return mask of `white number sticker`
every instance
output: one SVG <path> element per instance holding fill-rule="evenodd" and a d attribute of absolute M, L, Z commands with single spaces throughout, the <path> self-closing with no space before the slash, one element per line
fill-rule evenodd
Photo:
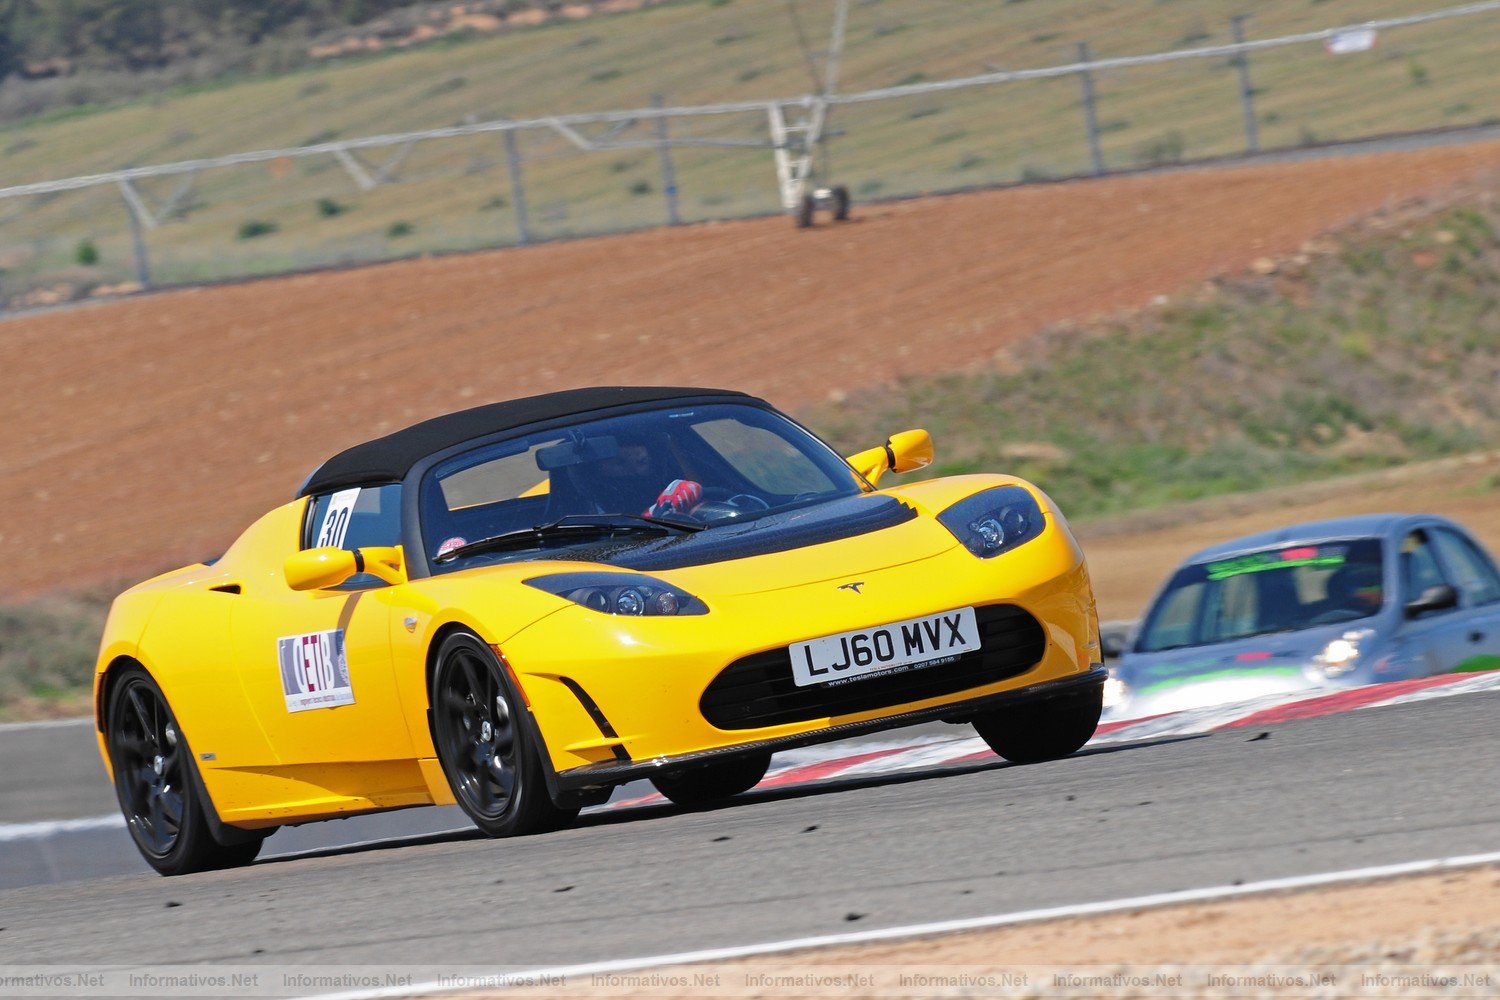
<path fill-rule="evenodd" d="M 331 546 L 337 548 L 343 547 L 353 509 L 361 492 L 358 487 L 336 493 L 332 495 L 317 541 L 317 547 Z"/>
<path fill-rule="evenodd" d="M 346 654 L 343 629 L 278 638 L 278 658 L 287 711 L 294 712 L 351 705 L 354 701 Z"/>

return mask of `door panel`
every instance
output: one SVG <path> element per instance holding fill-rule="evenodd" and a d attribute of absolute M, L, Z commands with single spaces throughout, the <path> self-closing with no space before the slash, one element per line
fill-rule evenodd
<path fill-rule="evenodd" d="M 406 759 L 414 755 L 395 689 L 390 659 L 389 612 L 386 602 L 370 598 L 371 591 L 340 591 L 294 592 L 279 583 L 263 597 L 242 597 L 231 620 L 237 670 L 246 696 L 281 764 Z"/>
<path fill-rule="evenodd" d="M 413 757 L 410 739 L 393 681 L 390 642 L 391 613 L 385 597 L 392 590 L 371 574 L 361 574 L 326 590 L 298 592 L 289 588 L 279 573 L 264 587 L 247 588 L 232 619 L 237 669 L 246 695 L 282 765 L 399 760 Z M 300 542 L 302 548 L 329 545 L 351 549 L 400 543 L 400 489 L 399 485 L 347 489 L 310 498 L 304 510 Z"/>
<path fill-rule="evenodd" d="M 1406 652 L 1405 658 L 1417 666 L 1401 675 L 1422 676 L 1446 672 L 1453 652 L 1449 647 L 1461 610 L 1456 608 L 1426 614 L 1404 622 L 1399 632 L 1401 644 Z M 1427 530 L 1419 529 L 1407 535 L 1400 547 L 1401 590 L 1399 600 L 1402 607 L 1433 586 L 1451 582 L 1445 574 Z"/>
<path fill-rule="evenodd" d="M 1451 634 L 1445 636 L 1443 671 L 1485 670 L 1500 667 L 1500 578 L 1487 558 L 1466 538 L 1446 528 L 1432 530 L 1433 541 L 1448 577 L 1460 594 L 1461 612 L 1451 622 Z"/>

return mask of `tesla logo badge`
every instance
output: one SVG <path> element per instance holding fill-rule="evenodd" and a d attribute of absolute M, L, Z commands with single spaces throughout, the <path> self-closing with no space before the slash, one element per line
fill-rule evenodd
<path fill-rule="evenodd" d="M 414 632 L 417 625 L 417 619 L 414 617 L 406 617 L 402 623 L 408 632 Z"/>
<path fill-rule="evenodd" d="M 850 591 L 856 594 L 862 594 L 861 588 L 865 585 L 863 581 L 858 581 L 840 585 L 837 589 Z"/>

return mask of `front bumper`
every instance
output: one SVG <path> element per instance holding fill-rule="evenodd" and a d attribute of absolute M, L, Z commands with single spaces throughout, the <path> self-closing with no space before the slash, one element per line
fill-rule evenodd
<path fill-rule="evenodd" d="M 677 618 L 623 618 L 574 607 L 561 609 L 504 641 L 502 651 L 523 688 L 553 771 L 565 786 L 583 786 L 628 780 L 638 765 L 642 774 L 719 754 L 802 745 L 934 719 L 962 717 L 992 695 L 1017 694 L 1045 683 L 1089 676 L 1100 659 L 1092 593 L 1080 549 L 1061 524 L 1010 554 L 982 561 L 957 545 L 935 555 L 851 576 L 834 576 L 779 588 L 776 556 L 742 560 L 665 576 L 709 603 L 709 614 Z M 769 719 L 713 722 L 705 715 L 704 694 L 730 665 L 800 641 L 961 607 L 1012 604 L 1041 627 L 1037 658 L 969 684 L 921 690 L 881 703 L 856 703 L 859 682 L 849 683 L 849 702 Z M 852 579 L 861 582 L 857 593 L 837 586 Z M 856 560 L 829 558 L 830 566 L 846 565 Z"/>
<path fill-rule="evenodd" d="M 1107 675 L 1103 665 L 1097 665 L 1086 673 L 964 701 L 858 722 L 835 725 L 809 732 L 723 747 L 672 757 L 665 757 L 642 761 L 606 761 L 574 768 L 557 776 L 559 791 L 570 792 L 650 778 L 671 771 L 752 754 L 777 752 L 889 730 L 939 721 L 960 722 L 994 709 L 1100 693 Z"/>

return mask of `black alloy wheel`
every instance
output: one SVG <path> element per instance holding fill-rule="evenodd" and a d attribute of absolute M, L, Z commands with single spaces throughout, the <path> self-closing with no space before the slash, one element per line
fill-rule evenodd
<path fill-rule="evenodd" d="M 106 714 L 106 743 L 112 766 L 117 796 L 131 837 L 147 862 L 162 875 L 173 875 L 249 864 L 258 853 L 265 838 L 251 835 L 243 842 L 225 845 L 215 840 L 198 793 L 195 766 L 188 744 L 157 683 L 144 671 L 133 667 L 113 684 Z"/>
<path fill-rule="evenodd" d="M 1102 711 L 1102 687 L 1082 694 L 1022 704 L 989 712 L 972 720 L 974 728 L 996 754 L 1014 763 L 1034 763 L 1065 757 L 1081 749 L 1095 733 Z"/>
<path fill-rule="evenodd" d="M 728 798 L 754 788 L 765 775 L 771 760 L 769 752 L 733 758 L 729 760 L 696 766 L 676 774 L 668 774 L 652 778 L 651 782 L 662 795 L 677 805 L 688 806 L 704 804 Z"/>
<path fill-rule="evenodd" d="M 491 837 L 516 836 L 552 830 L 570 823 L 579 810 L 558 808 L 550 799 L 543 776 L 540 749 L 529 739 L 522 715 L 526 710 L 493 653 L 474 635 L 459 632 L 444 640 L 438 652 L 432 692 L 434 741 L 440 761 L 458 803 L 482 832 Z"/>

